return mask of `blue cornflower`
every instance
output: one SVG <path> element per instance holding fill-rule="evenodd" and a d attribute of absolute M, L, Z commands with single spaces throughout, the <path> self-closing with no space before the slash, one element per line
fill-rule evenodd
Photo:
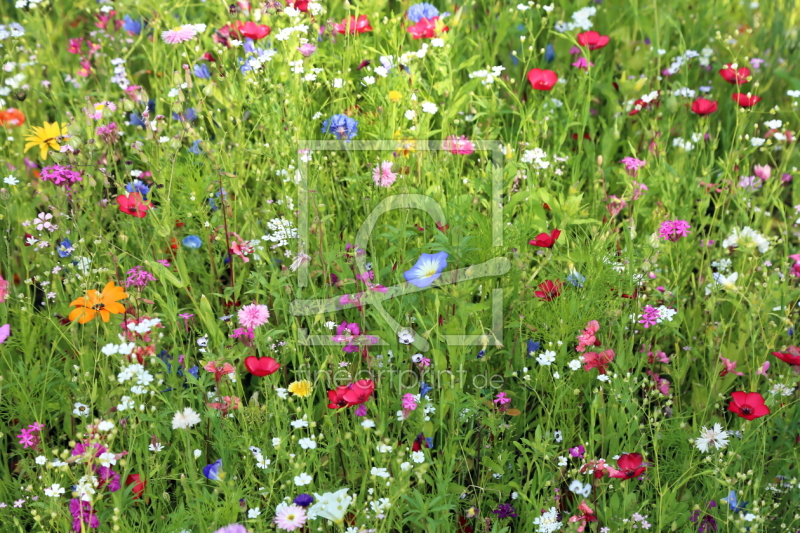
<path fill-rule="evenodd" d="M 200 155 L 202 153 L 202 149 L 200 147 L 201 140 L 195 140 L 192 144 L 192 146 L 187 150 L 190 152 L 196 155 Z"/>
<path fill-rule="evenodd" d="M 126 191 L 130 193 L 139 192 L 142 196 L 142 200 L 147 202 L 147 195 L 150 191 L 150 187 L 145 183 L 138 179 L 134 179 L 133 181 L 125 186 Z"/>
<path fill-rule="evenodd" d="M 136 35 L 140 34 L 144 26 L 142 21 L 133 19 L 129 15 L 125 15 L 123 24 L 122 29 L 123 29 L 131 34 Z"/>
<path fill-rule="evenodd" d="M 552 44 L 547 44 L 545 52 L 545 59 L 547 63 L 550 63 L 554 61 L 555 57 L 555 53 L 554 48 Z"/>
<path fill-rule="evenodd" d="M 196 111 L 192 108 L 188 108 L 183 115 L 173 112 L 172 115 L 173 119 L 183 121 L 184 119 L 190 123 L 197 119 L 197 115 Z"/>
<path fill-rule="evenodd" d="M 129 121 L 132 126 L 140 126 L 144 128 L 145 127 L 145 123 L 141 115 L 137 113 L 133 112 L 132 111 L 129 115 Z"/>
<path fill-rule="evenodd" d="M 73 250 L 71 241 L 65 237 L 59 244 L 57 248 L 58 255 L 63 258 L 69 257 Z"/>
<path fill-rule="evenodd" d="M 448 252 L 440 252 L 437 254 L 427 254 L 423 253 L 412 268 L 404 273 L 404 277 L 407 282 L 419 288 L 425 288 L 431 285 L 434 281 L 440 277 L 441 273 L 447 265 Z"/>
<path fill-rule="evenodd" d="M 539 350 L 541 346 L 541 343 L 530 338 L 527 342 L 527 350 L 528 356 L 531 356 Z"/>
<path fill-rule="evenodd" d="M 343 114 L 336 114 L 323 122 L 322 129 L 322 133 L 329 133 L 334 135 L 341 140 L 349 140 L 356 136 L 358 132 L 358 122 L 355 120 Z"/>
<path fill-rule="evenodd" d="M 428 3 L 419 3 L 409 7 L 407 14 L 409 20 L 413 21 L 414 23 L 418 23 L 423 18 L 432 19 L 439 16 L 439 12 L 437 8 Z"/>
<path fill-rule="evenodd" d="M 743 511 L 745 507 L 749 502 L 745 501 L 740 504 L 739 506 L 735 490 L 730 490 L 727 498 L 722 498 L 722 501 L 726 502 L 729 506 L 731 511 L 735 513 Z"/>
<path fill-rule="evenodd" d="M 302 493 L 294 499 L 293 503 L 301 507 L 305 508 L 311 505 L 314 501 L 314 497 L 306 493 Z"/>
<path fill-rule="evenodd" d="M 202 240 L 198 236 L 194 235 L 189 235 L 182 240 L 182 244 L 186 247 L 192 249 L 199 249 L 202 245 Z"/>
<path fill-rule="evenodd" d="M 199 78 L 204 79 L 211 79 L 211 74 L 210 70 L 206 64 L 195 64 L 193 68 L 194 75 Z"/>
<path fill-rule="evenodd" d="M 420 391 L 420 395 L 421 397 L 425 397 L 432 389 L 432 387 L 424 382 L 421 382 Z"/>
<path fill-rule="evenodd" d="M 434 447 L 434 441 L 433 437 L 428 437 L 425 439 L 429 449 L 433 449 Z"/>
<path fill-rule="evenodd" d="M 222 459 L 218 459 L 215 463 L 209 464 L 203 468 L 203 472 L 204 476 L 210 480 L 215 481 L 221 479 L 222 469 Z"/>
<path fill-rule="evenodd" d="M 486 352 L 485 353 L 485 349 L 481 349 L 478 353 L 477 355 L 477 359 L 480 359 L 484 357 Z"/>
<path fill-rule="evenodd" d="M 583 288 L 583 285 L 586 280 L 585 276 L 582 275 L 576 271 L 573 270 L 565 279 L 575 287 L 579 288 Z"/>

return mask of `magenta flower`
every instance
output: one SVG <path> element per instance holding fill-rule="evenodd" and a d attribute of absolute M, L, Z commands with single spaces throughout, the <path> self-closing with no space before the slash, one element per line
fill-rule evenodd
<path fill-rule="evenodd" d="M 350 353 L 358 350 L 356 343 L 361 334 L 360 328 L 357 323 L 352 323 L 342 322 L 337 328 L 336 335 L 331 339 L 335 342 L 345 344 L 343 351 Z"/>
<path fill-rule="evenodd" d="M 413 394 L 408 393 L 403 396 L 402 401 L 402 406 L 404 410 L 415 410 L 418 405 L 415 398 Z"/>
<path fill-rule="evenodd" d="M 129 287 L 133 286 L 140 287 L 146 287 L 150 281 L 156 281 L 155 277 L 141 266 L 136 266 L 127 272 L 128 277 L 125 283 L 125 287 Z"/>
<path fill-rule="evenodd" d="M 589 67 L 594 66 L 594 63 L 589 62 L 585 57 L 580 57 L 576 62 L 572 63 L 572 66 L 580 69 L 587 70 L 588 70 Z"/>
<path fill-rule="evenodd" d="M 447 137 L 443 144 L 443 148 L 453 154 L 460 155 L 467 155 L 472 154 L 475 150 L 474 144 L 465 136 L 457 137 L 452 135 Z"/>
<path fill-rule="evenodd" d="M 254 328 L 267 324 L 270 314 L 267 306 L 262 304 L 250 304 L 241 308 L 238 312 L 238 320 L 241 325 L 247 328 Z"/>
<path fill-rule="evenodd" d="M 640 160 L 636 158 L 632 157 L 626 157 L 619 161 L 624 164 L 627 173 L 632 177 L 637 177 L 638 173 L 638 170 L 646 165 L 646 161 Z"/>
<path fill-rule="evenodd" d="M 643 314 L 640 316 L 640 320 L 638 322 L 644 325 L 645 329 L 647 329 L 651 326 L 656 325 L 660 316 L 659 310 L 649 305 L 647 305 L 644 310 Z"/>
<path fill-rule="evenodd" d="M 763 181 L 765 181 L 769 179 L 771 175 L 771 167 L 768 165 L 754 165 L 754 173 L 757 177 Z"/>
<path fill-rule="evenodd" d="M 661 223 L 658 234 L 661 238 L 672 241 L 677 241 L 679 238 L 688 236 L 691 227 L 688 222 L 681 220 L 667 220 Z"/>
<path fill-rule="evenodd" d="M 63 185 L 67 187 L 72 184 L 82 181 L 80 173 L 74 170 L 70 166 L 52 165 L 42 169 L 40 176 L 42 180 L 53 182 L 56 185 Z"/>
<path fill-rule="evenodd" d="M 633 191 L 631 201 L 637 200 L 644 196 L 645 192 L 650 189 L 645 185 L 636 181 L 633 181 Z"/>
<path fill-rule="evenodd" d="M 509 398 L 505 392 L 499 392 L 496 396 L 496 397 L 493 401 L 498 404 L 503 405 L 512 401 L 511 398 Z"/>

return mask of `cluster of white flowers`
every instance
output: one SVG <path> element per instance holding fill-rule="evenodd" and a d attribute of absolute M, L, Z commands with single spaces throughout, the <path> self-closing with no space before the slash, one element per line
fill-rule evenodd
<path fill-rule="evenodd" d="M 562 33 L 579 29 L 585 31 L 589 30 L 594 26 L 591 18 L 596 14 L 597 10 L 595 7 L 584 7 L 573 13 L 571 22 L 566 22 L 560 21 L 555 24 L 554 29 L 559 32 Z"/>
<path fill-rule="evenodd" d="M 0 24 L 0 41 L 7 40 L 10 36 L 15 38 L 25 36 L 25 30 L 23 26 L 16 22 L 12 22 L 8 25 L 4 25 Z"/>
<path fill-rule="evenodd" d="M 713 54 L 713 49 L 709 47 L 704 47 L 701 52 L 699 59 L 699 64 L 704 67 L 708 67 L 710 64 L 711 58 Z"/>
<path fill-rule="evenodd" d="M 558 520 L 558 510 L 554 507 L 551 508 L 533 521 L 533 524 L 537 526 L 537 533 L 552 533 L 561 529 L 563 523 Z"/>
<path fill-rule="evenodd" d="M 276 243 L 270 248 L 273 249 L 283 246 L 287 246 L 290 239 L 295 239 L 298 237 L 296 227 L 295 229 L 292 222 L 282 217 L 280 218 L 275 218 L 267 222 L 267 227 L 271 231 L 260 239 L 264 240 L 262 241 Z"/>
<path fill-rule="evenodd" d="M 506 68 L 502 66 L 495 66 L 493 67 L 487 67 L 487 69 L 481 70 L 476 71 L 469 74 L 469 78 L 474 79 L 481 79 L 483 85 L 490 85 L 494 83 L 495 79 L 500 77 L 502 73 Z"/>
<path fill-rule="evenodd" d="M 692 142 L 681 137 L 677 137 L 672 140 L 673 147 L 679 148 L 684 151 L 689 152 L 693 150 L 696 145 Z"/>
<path fill-rule="evenodd" d="M 673 95 L 689 98 L 694 98 L 696 95 L 696 91 L 692 89 L 686 87 L 682 87 L 673 91 Z"/>
<path fill-rule="evenodd" d="M 521 162 L 527 164 L 533 164 L 535 168 L 544 169 L 549 168 L 550 162 L 546 160 L 547 154 L 540 148 L 535 148 L 532 150 L 525 150 L 521 158 Z"/>
<path fill-rule="evenodd" d="M 755 246 L 762 254 L 767 252 L 770 246 L 769 241 L 763 235 L 746 225 L 743 229 L 734 228 L 731 234 L 722 243 L 722 248 Z"/>
<path fill-rule="evenodd" d="M 412 51 L 406 52 L 400 56 L 399 61 L 401 64 L 406 65 L 410 63 L 414 59 L 424 59 L 427 54 L 429 47 L 428 43 L 423 43 L 421 48 L 415 52 Z"/>
<path fill-rule="evenodd" d="M 556 353 L 551 350 L 545 350 L 537 356 L 536 360 L 540 365 L 544 366 L 548 366 L 555 362 L 556 358 Z"/>
<path fill-rule="evenodd" d="M 130 391 L 135 395 L 139 395 L 148 393 L 147 386 L 154 381 L 154 377 L 150 372 L 145 369 L 143 365 L 136 363 L 123 368 L 121 372 L 117 375 L 117 379 L 120 383 L 124 383 L 132 380 L 133 384 Z"/>
<path fill-rule="evenodd" d="M 666 74 L 671 75 L 676 74 L 683 65 L 687 63 L 691 58 L 695 58 L 700 57 L 699 53 L 693 50 L 687 50 L 684 54 L 680 55 L 673 59 L 673 61 L 667 69 L 665 69 Z"/>
<path fill-rule="evenodd" d="M 289 39 L 294 33 L 306 34 L 309 30 L 309 26 L 305 24 L 300 24 L 300 25 L 283 28 L 276 33 L 275 39 L 279 41 L 285 41 Z"/>

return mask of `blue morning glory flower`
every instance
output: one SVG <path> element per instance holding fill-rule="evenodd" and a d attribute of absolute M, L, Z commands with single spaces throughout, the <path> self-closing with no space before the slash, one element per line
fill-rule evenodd
<path fill-rule="evenodd" d="M 211 79 L 211 74 L 210 70 L 206 64 L 195 64 L 193 68 L 194 75 L 199 78 L 204 79 Z"/>
<path fill-rule="evenodd" d="M 204 476 L 210 480 L 215 481 L 221 479 L 222 467 L 222 459 L 218 459 L 215 463 L 209 464 L 203 468 L 203 472 Z"/>
<path fill-rule="evenodd" d="M 329 133 L 334 135 L 341 140 L 349 140 L 356 136 L 358 132 L 358 122 L 355 120 L 343 114 L 335 114 L 323 122 L 322 129 L 322 133 Z"/>
<path fill-rule="evenodd" d="M 126 191 L 130 193 L 139 192 L 142 196 L 142 198 L 145 202 L 147 199 L 147 195 L 150 191 L 150 187 L 142 181 L 135 178 L 133 181 L 125 186 Z"/>
<path fill-rule="evenodd" d="M 432 19 L 435 17 L 439 16 L 439 12 L 437 8 L 428 3 L 421 3 L 410 6 L 407 13 L 408 19 L 417 24 L 423 18 Z"/>
<path fill-rule="evenodd" d="M 434 281 L 440 277 L 442 271 L 447 265 L 447 259 L 448 255 L 445 251 L 434 254 L 427 254 L 423 253 L 412 268 L 404 273 L 405 280 L 418 288 L 425 288 L 431 285 Z"/>
<path fill-rule="evenodd" d="M 199 249 L 202 245 L 202 241 L 198 236 L 194 235 L 189 235 L 182 240 L 182 244 L 186 247 L 192 249 Z"/>
<path fill-rule="evenodd" d="M 555 53 L 554 48 L 552 44 L 547 44 L 545 52 L 545 59 L 547 63 L 551 63 L 555 58 Z"/>
<path fill-rule="evenodd" d="M 70 240 L 65 237 L 59 244 L 57 248 L 58 255 L 63 258 L 69 257 L 73 251 L 72 244 Z"/>
<path fill-rule="evenodd" d="M 143 28 L 143 24 L 141 20 L 136 20 L 130 17 L 130 15 L 125 15 L 123 24 L 121 28 L 133 35 L 139 35 Z"/>
<path fill-rule="evenodd" d="M 529 356 L 531 356 L 539 350 L 541 346 L 541 343 L 530 338 L 527 342 L 527 352 Z"/>
<path fill-rule="evenodd" d="M 749 502 L 742 502 L 741 506 L 739 504 L 734 490 L 730 490 L 727 498 L 722 498 L 722 501 L 726 502 L 730 507 L 731 511 L 735 513 L 743 511 L 745 507 Z"/>

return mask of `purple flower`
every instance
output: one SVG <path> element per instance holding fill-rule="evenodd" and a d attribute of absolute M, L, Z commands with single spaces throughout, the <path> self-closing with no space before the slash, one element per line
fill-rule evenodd
<path fill-rule="evenodd" d="M 688 222 L 681 220 L 667 220 L 661 223 L 659 230 L 659 236 L 664 239 L 672 241 L 677 241 L 680 237 L 684 237 L 688 236 L 691 227 Z"/>
<path fill-rule="evenodd" d="M 638 170 L 646 165 L 646 161 L 640 160 L 636 158 L 632 157 L 626 157 L 619 161 L 624 164 L 627 172 L 631 177 L 637 177 Z"/>
<path fill-rule="evenodd" d="M 70 166 L 52 165 L 42 169 L 41 174 L 41 179 L 47 181 L 51 181 L 56 185 L 63 185 L 67 187 L 72 184 L 82 181 L 80 173 L 73 170 Z"/>
<path fill-rule="evenodd" d="M 98 528 L 100 524 L 98 519 L 90 503 L 76 498 L 70 499 L 70 512 L 74 518 L 72 523 L 73 529 L 76 533 L 81 533 L 83 530 L 82 524 L 86 524 L 90 528 Z"/>
<path fill-rule="evenodd" d="M 156 281 L 155 277 L 141 266 L 137 266 L 127 272 L 128 277 L 125 283 L 126 287 L 134 286 L 141 287 L 146 287 L 150 281 Z"/>
<path fill-rule="evenodd" d="M 493 510 L 494 514 L 498 515 L 498 518 L 502 519 L 506 518 L 517 517 L 518 516 L 513 506 L 504 502 L 503 504 L 499 504 L 497 509 Z"/>
<path fill-rule="evenodd" d="M 310 495 L 303 492 L 294 499 L 293 503 L 301 507 L 305 508 L 309 506 L 314 502 L 314 498 Z"/>
<path fill-rule="evenodd" d="M 215 463 L 209 464 L 203 468 L 203 472 L 204 476 L 210 480 L 215 481 L 221 479 L 222 467 L 222 459 L 218 459 Z"/>
<path fill-rule="evenodd" d="M 578 445 L 580 446 L 574 447 L 569 449 L 569 452 L 572 457 L 579 458 L 583 458 L 585 451 L 585 449 L 583 445 Z"/>

